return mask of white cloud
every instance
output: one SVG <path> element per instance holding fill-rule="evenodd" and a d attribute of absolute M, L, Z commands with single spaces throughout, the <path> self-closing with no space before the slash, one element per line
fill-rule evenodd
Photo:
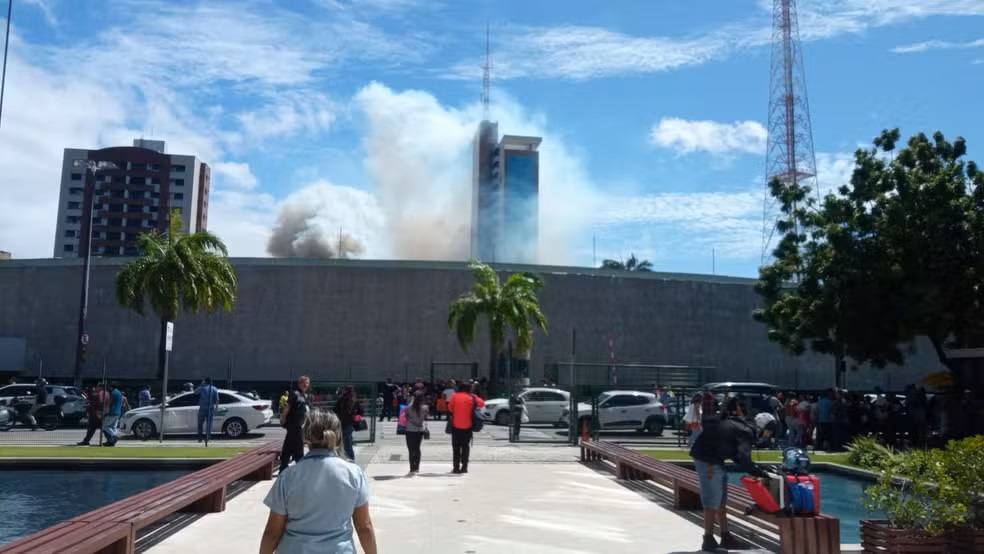
<path fill-rule="evenodd" d="M 53 10 L 46 0 L 23 0 L 25 4 L 37 8 L 41 13 L 45 20 L 50 26 L 55 27 L 59 24 Z"/>
<path fill-rule="evenodd" d="M 817 152 L 816 159 L 817 179 L 821 195 L 825 195 L 830 192 L 834 192 L 842 185 L 849 184 L 855 167 L 855 158 L 853 153 L 833 153 Z"/>
<path fill-rule="evenodd" d="M 494 37 L 495 78 L 499 80 L 518 78 L 556 78 L 578 80 L 664 71 L 699 65 L 726 58 L 736 52 L 770 44 L 772 35 L 769 23 L 773 0 L 758 0 L 759 13 L 756 17 L 726 24 L 700 34 L 655 37 L 633 36 L 598 27 L 571 26 L 543 27 L 512 27 L 505 30 L 500 38 Z M 984 3 L 980 0 L 806 0 L 800 2 L 798 15 L 801 40 L 811 41 L 864 32 L 868 29 L 900 24 L 936 16 L 984 16 Z M 481 74 L 482 62 L 477 56 L 452 65 L 446 77 L 474 80 Z"/>
<path fill-rule="evenodd" d="M 257 185 L 257 179 L 252 172 L 248 163 L 232 162 L 218 162 L 211 166 L 213 175 L 219 180 L 221 184 L 232 189 L 245 190 L 247 191 L 255 189 Z"/>
<path fill-rule="evenodd" d="M 301 133 L 312 135 L 328 130 L 335 121 L 337 108 L 327 96 L 317 93 L 291 92 L 293 93 L 279 93 L 268 103 L 259 109 L 242 113 L 237 116 L 245 134 L 250 138 L 259 139 L 276 138 L 295 135 Z"/>
<path fill-rule="evenodd" d="M 652 127 L 649 139 L 655 146 L 674 150 L 681 154 L 688 154 L 696 152 L 705 152 L 715 155 L 723 155 L 741 153 L 761 155 L 765 153 L 768 133 L 763 125 L 755 121 L 738 121 L 731 123 L 725 123 L 706 120 L 692 121 L 676 118 L 664 118 Z"/>
<path fill-rule="evenodd" d="M 933 40 L 899 46 L 892 49 L 893 53 L 919 53 L 931 50 L 948 49 L 971 49 L 984 47 L 984 38 L 972 41 L 964 42 L 957 42 L 938 40 Z"/>

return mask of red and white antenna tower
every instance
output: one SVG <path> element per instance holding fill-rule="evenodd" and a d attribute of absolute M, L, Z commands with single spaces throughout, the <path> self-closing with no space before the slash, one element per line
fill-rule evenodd
<path fill-rule="evenodd" d="M 490 90 L 492 65 L 490 41 L 490 25 L 487 21 L 485 48 L 485 55 L 483 65 L 483 72 L 482 95 L 481 99 L 483 107 L 483 120 L 488 120 L 489 116 Z"/>
<path fill-rule="evenodd" d="M 767 168 L 763 216 L 762 257 L 763 265 L 771 257 L 772 245 L 776 231 L 776 223 L 781 214 L 779 203 L 770 195 L 769 182 L 776 178 L 787 184 L 797 184 L 809 186 L 819 195 L 816 173 L 816 164 L 811 121 L 795 0 L 773 0 L 773 20 L 768 127 Z"/>

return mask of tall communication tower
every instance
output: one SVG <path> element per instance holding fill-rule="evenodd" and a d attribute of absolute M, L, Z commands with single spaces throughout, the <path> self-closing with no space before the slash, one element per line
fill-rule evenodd
<path fill-rule="evenodd" d="M 767 169 L 764 199 L 762 249 L 762 264 L 766 263 L 771 254 L 776 231 L 776 223 L 781 214 L 779 203 L 770 195 L 769 184 L 773 178 L 787 184 L 809 185 L 819 194 L 816 173 L 816 164 L 811 121 L 795 0 L 773 0 L 773 21 L 768 128 Z"/>
<path fill-rule="evenodd" d="M 488 22 L 487 23 L 485 46 L 485 55 L 483 65 L 482 101 L 483 109 L 483 120 L 488 120 L 489 116 L 490 90 L 492 65 L 490 41 L 490 26 Z"/>

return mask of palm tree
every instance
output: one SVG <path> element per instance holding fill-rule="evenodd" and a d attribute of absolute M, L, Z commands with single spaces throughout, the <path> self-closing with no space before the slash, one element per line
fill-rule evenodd
<path fill-rule="evenodd" d="M 639 260 L 633 253 L 626 262 L 610 259 L 604 259 L 601 268 L 604 269 L 621 270 L 643 272 L 651 272 L 653 265 L 647 260 Z"/>
<path fill-rule="evenodd" d="M 532 349 L 534 325 L 547 332 L 547 320 L 540 308 L 537 293 L 544 285 L 538 276 L 528 273 L 517 273 L 509 276 L 503 284 L 494 270 L 487 265 L 473 261 L 470 266 L 474 279 L 472 291 L 464 294 L 452 302 L 449 309 L 448 326 L 456 335 L 460 348 L 465 352 L 476 338 L 479 320 L 484 317 L 488 323 L 490 346 L 490 378 L 494 380 L 496 362 L 502 351 L 507 331 L 511 330 L 516 338 L 516 352 L 523 356 Z"/>
<path fill-rule="evenodd" d="M 204 310 L 211 313 L 219 309 L 231 310 L 237 291 L 237 277 L 227 258 L 227 250 L 221 239 L 208 232 L 180 233 L 181 215 L 175 210 L 170 215 L 168 233 L 151 232 L 138 235 L 137 244 L 142 256 L 123 266 L 117 275 L 115 283 L 117 300 L 120 305 L 144 316 L 146 302 L 160 319 L 160 332 L 158 377 L 163 378 L 166 355 L 166 334 L 168 322 L 173 322 L 181 310 L 194 313 Z"/>

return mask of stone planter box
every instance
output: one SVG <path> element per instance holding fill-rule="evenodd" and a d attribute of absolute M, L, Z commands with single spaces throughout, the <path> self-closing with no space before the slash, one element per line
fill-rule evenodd
<path fill-rule="evenodd" d="M 943 537 L 927 537 L 918 530 L 891 528 L 887 520 L 862 520 L 860 530 L 862 551 L 866 553 L 903 554 L 946 554 L 947 539 Z"/>

